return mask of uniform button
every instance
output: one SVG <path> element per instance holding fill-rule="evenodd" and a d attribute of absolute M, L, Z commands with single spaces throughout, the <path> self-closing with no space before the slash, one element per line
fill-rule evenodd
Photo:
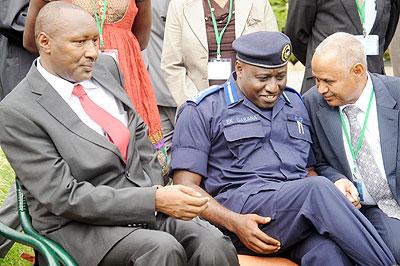
<path fill-rule="evenodd" d="M 126 226 L 131 227 L 132 227 L 132 224 L 129 224 Z"/>

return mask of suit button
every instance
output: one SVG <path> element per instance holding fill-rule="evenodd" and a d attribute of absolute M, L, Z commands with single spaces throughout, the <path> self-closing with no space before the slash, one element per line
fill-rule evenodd
<path fill-rule="evenodd" d="M 131 172 L 127 171 L 126 170 L 125 175 L 128 179 L 130 177 L 130 173 Z"/>

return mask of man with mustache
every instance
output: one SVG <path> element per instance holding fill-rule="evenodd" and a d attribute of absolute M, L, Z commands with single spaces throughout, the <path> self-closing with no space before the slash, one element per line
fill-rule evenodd
<path fill-rule="evenodd" d="M 236 53 L 235 71 L 224 85 L 212 87 L 185 103 L 178 113 L 177 124 L 173 139 L 171 168 L 174 172 L 174 183 L 191 186 L 203 195 L 211 198 L 209 207 L 200 215 L 222 229 L 230 236 L 239 254 L 285 256 L 302 265 L 360 265 L 395 265 L 393 256 L 372 225 L 345 197 L 328 179 L 317 176 L 307 177 L 314 162 L 311 150 L 311 141 L 309 117 L 301 97 L 292 89 L 286 87 L 288 57 L 292 54 L 289 37 L 280 32 L 257 32 L 241 36 L 232 43 Z"/>
<path fill-rule="evenodd" d="M 351 201 L 355 201 L 351 191 L 359 191 L 362 206 L 360 210 L 374 226 L 400 264 L 400 193 L 399 154 L 400 146 L 399 137 L 400 79 L 371 73 L 367 69 L 367 63 L 366 56 L 361 43 L 352 35 L 345 33 L 336 33 L 324 40 L 317 48 L 312 60 L 312 71 L 317 84 L 305 96 L 305 102 L 311 118 L 313 142 L 313 148 L 317 163 L 316 168 L 317 172 L 331 180 L 347 197 Z"/>
<path fill-rule="evenodd" d="M 98 50 L 99 34 L 95 21 L 86 11 L 75 5 L 57 0 L 44 6 L 38 14 L 35 29 L 35 37 L 40 56 L 33 64 L 25 79 L 0 103 L 0 144 L 23 187 L 27 199 L 34 228 L 63 246 L 80 265 L 238 265 L 236 253 L 230 240 L 213 226 L 195 217 L 207 208 L 209 199 L 191 188 L 179 185 L 163 187 L 160 166 L 156 159 L 155 152 L 147 136 L 147 127 L 135 111 L 122 86 L 122 76 L 115 60 L 108 55 L 100 55 Z"/>

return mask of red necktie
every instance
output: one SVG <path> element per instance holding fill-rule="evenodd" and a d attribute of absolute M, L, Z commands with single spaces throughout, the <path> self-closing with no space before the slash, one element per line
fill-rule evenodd
<path fill-rule="evenodd" d="M 127 150 L 130 138 L 130 133 L 127 127 L 119 120 L 106 111 L 102 108 L 96 104 L 89 98 L 82 85 L 78 84 L 74 87 L 72 94 L 78 97 L 82 106 L 84 110 L 91 119 L 95 122 L 105 131 L 111 142 L 115 144 L 119 149 L 126 163 L 127 155 Z"/>

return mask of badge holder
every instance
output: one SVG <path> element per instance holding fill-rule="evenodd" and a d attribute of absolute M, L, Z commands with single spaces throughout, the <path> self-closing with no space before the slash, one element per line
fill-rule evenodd
<path fill-rule="evenodd" d="M 232 70 L 231 67 L 232 69 L 231 59 L 229 58 L 223 58 L 221 59 L 215 58 L 209 60 L 208 65 L 208 79 L 211 80 L 227 80 L 231 74 Z"/>
<path fill-rule="evenodd" d="M 100 52 L 103 54 L 108 55 L 112 57 L 118 62 L 118 50 L 116 49 L 104 49 L 104 50 Z"/>
<path fill-rule="evenodd" d="M 379 55 L 379 36 L 377 35 L 365 35 L 367 36 L 361 35 L 355 35 L 355 37 L 362 43 L 366 55 Z"/>

